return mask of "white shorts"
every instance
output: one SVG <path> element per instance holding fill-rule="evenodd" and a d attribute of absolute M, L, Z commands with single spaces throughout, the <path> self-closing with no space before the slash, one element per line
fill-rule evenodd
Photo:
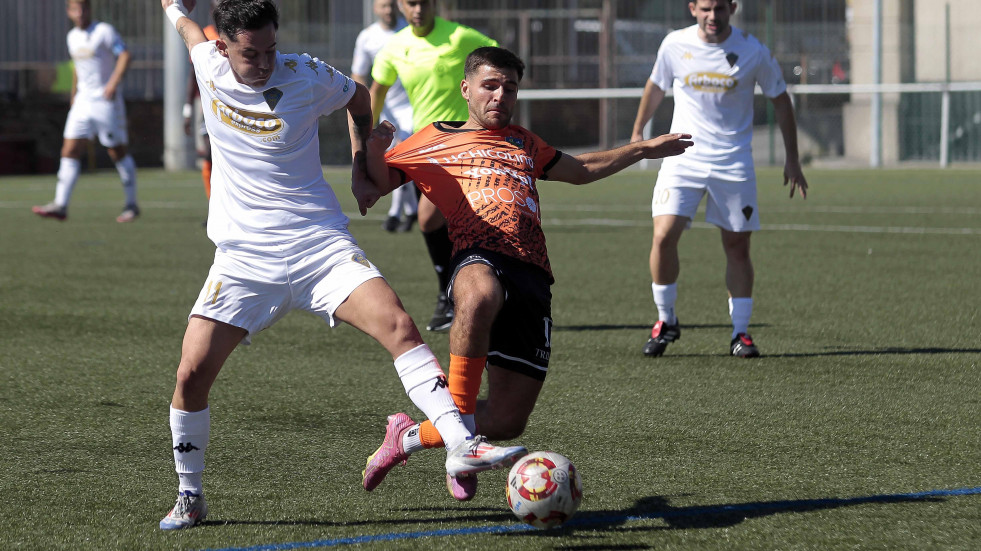
<path fill-rule="evenodd" d="M 695 216 L 702 197 L 708 195 L 705 218 L 706 222 L 732 232 L 743 232 L 760 230 L 760 224 L 757 203 L 756 179 L 753 170 L 745 171 L 712 172 L 704 175 L 680 174 L 663 171 L 659 173 L 653 194 L 652 205 L 652 216 L 671 215 L 687 217 L 690 225 Z"/>
<path fill-rule="evenodd" d="M 128 137 L 125 105 L 121 95 L 117 94 L 116 98 L 112 101 L 102 100 L 76 99 L 69 111 L 64 130 L 63 137 L 67 139 L 91 139 L 97 135 L 101 144 L 106 147 L 114 147 L 128 144 Z"/>
<path fill-rule="evenodd" d="M 275 255 L 216 250 L 215 259 L 205 284 L 189 316 L 199 316 L 241 327 L 249 332 L 241 343 L 250 344 L 252 335 L 271 326 L 291 310 L 304 310 L 319 316 L 332 327 L 338 325 L 333 314 L 358 286 L 372 278 L 384 277 L 367 259 L 352 237 L 346 234 L 337 234 L 336 238 L 326 239 L 315 246 Z"/>

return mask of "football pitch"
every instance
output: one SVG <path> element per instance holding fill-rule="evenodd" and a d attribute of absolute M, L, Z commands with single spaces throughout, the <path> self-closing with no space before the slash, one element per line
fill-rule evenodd
<path fill-rule="evenodd" d="M 365 459 L 381 443 L 386 415 L 403 410 L 417 417 L 383 348 L 347 325 L 331 330 L 314 316 L 295 312 L 231 355 L 211 394 L 212 430 L 204 481 L 211 514 L 203 526 L 175 534 L 156 527 L 177 493 L 167 416 L 186 316 L 207 275 L 214 249 L 201 226 L 207 210 L 197 172 L 139 171 L 141 218 L 133 224 L 116 224 L 123 198 L 115 171 L 82 174 L 67 221 L 40 220 L 29 209 L 53 196 L 54 176 L 0 177 L 0 549 L 222 549 L 278 550 L 319 548 L 636 550 L 640 549 L 977 549 L 981 542 L 981 172 L 974 170 L 808 170 L 810 198 L 789 200 L 778 170 L 759 170 L 762 230 L 754 235 L 755 307 L 751 331 L 764 356 L 757 360 L 731 359 L 720 232 L 698 219 L 682 239 L 678 310 L 683 334 L 660 359 L 644 358 L 640 352 L 655 319 L 649 273 L 651 172 L 631 171 L 585 187 L 540 181 L 544 225 L 554 272 L 552 353 L 549 377 L 522 443 L 532 450 L 554 450 L 571 458 L 582 475 L 585 496 L 579 513 L 566 527 L 548 532 L 525 528 L 506 509 L 504 471 L 483 473 L 475 500 L 455 503 L 443 487 L 443 451 L 416 454 L 371 494 L 360 486 Z M 349 190 L 348 170 L 327 170 L 359 241 L 421 326 L 431 315 L 437 288 L 420 234 L 387 234 L 380 227 L 389 199 L 361 219 Z M 447 334 L 423 333 L 445 367 L 448 362 Z"/>

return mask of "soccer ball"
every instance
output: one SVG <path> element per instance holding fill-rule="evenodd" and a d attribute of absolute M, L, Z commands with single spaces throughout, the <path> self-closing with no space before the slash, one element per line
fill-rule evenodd
<path fill-rule="evenodd" d="M 548 451 L 531 453 L 514 464 L 509 473 L 506 492 L 508 505 L 517 518 L 530 525 L 542 529 L 556 527 L 568 521 L 577 511 L 582 499 L 582 485 L 580 477 L 574 465 L 564 455 Z"/>

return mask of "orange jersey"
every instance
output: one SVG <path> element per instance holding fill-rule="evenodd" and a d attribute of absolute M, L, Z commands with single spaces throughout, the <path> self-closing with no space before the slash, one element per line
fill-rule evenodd
<path fill-rule="evenodd" d="M 536 135 L 521 127 L 512 125 L 500 130 L 471 130 L 458 128 L 464 123 L 454 122 L 437 122 L 423 128 L 388 152 L 386 158 L 388 165 L 401 171 L 435 204 L 447 219 L 449 236 L 453 244 L 453 254 L 466 249 L 477 247 L 500 253 L 540 267 L 547 272 L 551 282 L 552 275 L 541 224 L 541 215 L 536 179 L 547 179 L 547 171 L 562 155 Z"/>

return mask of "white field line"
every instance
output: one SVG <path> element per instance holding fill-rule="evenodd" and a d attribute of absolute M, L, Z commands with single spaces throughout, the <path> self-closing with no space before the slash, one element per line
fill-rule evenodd
<path fill-rule="evenodd" d="M 810 224 L 761 224 L 761 231 L 789 231 L 855 233 L 948 235 L 981 235 L 981 227 L 939 227 Z M 803 214 L 810 212 L 853 214 L 944 214 L 967 215 L 981 214 L 981 209 L 966 207 L 825 207 L 780 210 L 776 212 L 797 212 Z M 597 218 L 555 218 L 547 215 L 543 220 L 544 227 L 604 226 L 609 227 L 651 227 L 650 219 Z M 649 207 L 577 205 L 558 205 L 547 208 L 547 212 L 625 212 L 649 212 Z M 200 207 L 204 200 L 199 203 L 184 201 L 141 201 L 143 209 L 184 209 Z M 30 208 L 32 203 L 24 201 L 0 201 L 0 209 L 11 209 Z M 79 201 L 73 204 L 73 208 L 82 208 L 86 205 L 116 205 L 118 201 Z M 364 218 L 348 213 L 352 219 L 382 220 L 385 216 L 381 214 L 371 214 Z M 692 229 L 713 229 L 717 226 L 693 220 Z"/>

